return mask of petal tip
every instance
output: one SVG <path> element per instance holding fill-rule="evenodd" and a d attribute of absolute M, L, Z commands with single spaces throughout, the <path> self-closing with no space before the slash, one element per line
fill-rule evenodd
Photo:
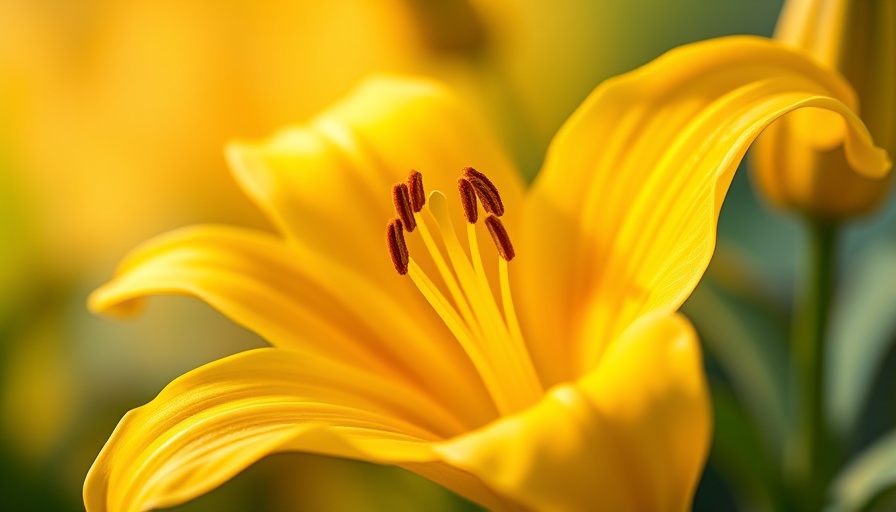
<path fill-rule="evenodd" d="M 135 317 L 143 311 L 146 302 L 140 298 L 122 299 L 115 294 L 113 283 L 110 282 L 93 291 L 89 296 L 87 300 L 87 308 L 93 314 L 119 318 L 123 319 Z"/>

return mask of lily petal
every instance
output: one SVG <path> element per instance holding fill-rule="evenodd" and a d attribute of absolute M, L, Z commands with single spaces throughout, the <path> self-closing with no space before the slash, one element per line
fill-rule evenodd
<path fill-rule="evenodd" d="M 501 501 L 473 478 L 456 470 L 439 470 L 440 462 L 428 444 L 442 437 L 437 432 L 457 429 L 453 419 L 434 400 L 390 379 L 327 359 L 282 349 L 257 349 L 225 358 L 188 373 L 172 382 L 152 402 L 125 415 L 89 472 L 83 492 L 88 512 L 145 510 L 176 505 L 211 490 L 263 456 L 280 451 L 303 451 L 382 463 L 410 464 L 438 478 L 443 485 L 461 490 L 475 500 L 501 507 Z"/>
<path fill-rule="evenodd" d="M 290 240 L 363 274 L 404 302 L 422 299 L 409 280 L 396 278 L 383 242 L 383 231 L 386 221 L 395 216 L 390 194 L 392 184 L 406 180 L 410 168 L 422 171 L 426 190 L 440 189 L 452 195 L 457 189 L 456 181 L 463 167 L 472 166 L 489 175 L 500 188 L 508 209 L 515 209 L 522 203 L 523 185 L 517 170 L 481 120 L 445 87 L 433 81 L 387 77 L 366 80 L 351 95 L 304 126 L 288 129 L 261 143 L 236 143 L 229 146 L 227 153 L 230 165 L 243 188 Z M 420 262 L 427 258 L 418 236 L 408 239 L 411 252 Z M 457 200 L 455 212 L 457 224 L 461 225 L 462 211 Z"/>
<path fill-rule="evenodd" d="M 516 269 L 527 339 L 546 384 L 574 379 L 595 367 L 607 345 L 636 318 L 651 311 L 675 311 L 701 278 L 714 250 L 717 215 L 734 172 L 751 142 L 774 120 L 798 108 L 815 107 L 839 114 L 846 125 L 845 152 L 854 170 L 869 176 L 882 175 L 890 168 L 886 153 L 874 146 L 865 127 L 851 109 L 855 107 L 854 93 L 845 81 L 797 53 L 762 37 L 730 37 L 684 46 L 631 73 L 607 81 L 596 89 L 553 140 L 544 166 L 527 201 L 521 253 Z M 574 341 L 559 345 L 557 339 Z"/>
<path fill-rule="evenodd" d="M 647 316 L 629 329 L 607 353 L 597 369 L 574 385 L 566 384 L 555 387 L 541 402 L 525 412 L 505 418 L 469 434 L 433 447 L 450 463 L 468 471 L 506 495 L 535 510 L 568 511 L 591 510 L 643 510 L 679 512 L 689 507 L 707 454 L 711 435 L 711 416 L 699 345 L 692 327 L 682 315 L 661 315 Z"/>
<path fill-rule="evenodd" d="M 145 296 L 159 294 L 184 294 L 198 297 L 277 347 L 290 348 L 352 363 L 401 381 L 416 383 L 453 408 L 458 417 L 479 422 L 465 427 L 475 427 L 489 420 L 495 413 L 477 373 L 458 344 L 450 338 L 434 336 L 415 320 L 435 315 L 427 304 L 404 304 L 336 262 L 324 259 L 263 232 L 233 227 L 208 225 L 184 228 L 158 237 L 133 251 L 119 266 L 116 277 L 91 295 L 89 304 L 92 311 L 121 314 L 132 312 Z"/>

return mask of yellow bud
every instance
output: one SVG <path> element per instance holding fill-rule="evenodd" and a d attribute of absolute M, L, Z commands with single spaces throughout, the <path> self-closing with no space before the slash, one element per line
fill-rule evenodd
<path fill-rule="evenodd" d="M 896 0 L 787 0 L 779 20 L 774 38 L 807 52 L 818 61 L 845 76 L 856 90 L 860 115 L 877 144 L 893 155 L 896 150 Z M 858 175 L 850 169 L 842 152 L 842 121 L 807 109 L 793 114 L 773 124 L 755 143 L 752 156 L 753 177 L 760 190 L 776 205 L 804 212 L 817 218 L 836 219 L 867 213 L 879 205 L 888 195 L 891 178 L 871 179 Z"/>

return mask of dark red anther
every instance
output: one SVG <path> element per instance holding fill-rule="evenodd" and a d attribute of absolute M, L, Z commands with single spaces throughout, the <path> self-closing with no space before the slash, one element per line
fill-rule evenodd
<path fill-rule="evenodd" d="M 458 188 L 461 200 L 464 216 L 468 223 L 475 224 L 478 219 L 478 209 L 475 188 L 467 178 L 458 178 Z"/>
<path fill-rule="evenodd" d="M 467 167 L 463 170 L 465 178 L 469 180 L 475 189 L 476 193 L 486 212 L 499 217 L 504 214 L 504 206 L 499 193 L 494 184 L 482 173 L 471 167 Z"/>
<path fill-rule="evenodd" d="M 488 215 L 484 221 L 490 233 L 497 248 L 499 255 L 505 260 L 509 262 L 515 257 L 515 251 L 505 228 L 503 224 L 499 218 L 493 215 Z"/>
<path fill-rule="evenodd" d="M 386 236 L 387 245 L 394 268 L 401 275 L 406 275 L 408 271 L 409 260 L 409 256 L 403 233 L 402 221 L 396 218 L 391 220 L 387 225 Z"/>
<path fill-rule="evenodd" d="M 409 191 L 410 202 L 414 212 L 420 212 L 423 208 L 426 202 L 425 191 L 423 184 L 422 174 L 415 169 L 410 171 L 407 183 Z"/>
<path fill-rule="evenodd" d="M 392 190 L 393 202 L 396 212 L 404 227 L 409 232 L 413 232 L 416 227 L 416 221 L 414 217 L 414 211 L 411 205 L 409 190 L 407 185 L 403 183 L 399 183 L 394 185 Z"/>

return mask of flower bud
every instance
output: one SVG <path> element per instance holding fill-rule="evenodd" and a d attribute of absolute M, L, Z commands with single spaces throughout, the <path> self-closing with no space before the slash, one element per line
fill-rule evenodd
<path fill-rule="evenodd" d="M 805 51 L 818 61 L 845 76 L 857 91 L 860 115 L 877 144 L 893 155 L 896 150 L 896 0 L 787 0 L 776 28 L 775 39 Z M 806 213 L 814 217 L 833 220 L 866 213 L 878 206 L 888 195 L 891 178 L 871 179 L 858 175 L 850 169 L 842 150 L 843 121 L 806 108 L 776 122 L 763 133 L 754 145 L 752 156 L 753 178 L 759 189 L 776 205 Z"/>

